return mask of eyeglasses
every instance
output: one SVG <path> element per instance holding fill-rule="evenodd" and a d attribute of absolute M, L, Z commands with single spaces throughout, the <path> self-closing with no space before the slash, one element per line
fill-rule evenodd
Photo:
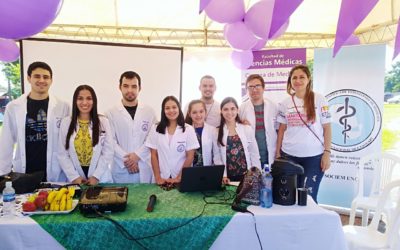
<path fill-rule="evenodd" d="M 264 87 L 260 84 L 256 84 L 258 85 L 251 86 L 247 86 L 247 89 L 250 90 L 258 90 Z"/>

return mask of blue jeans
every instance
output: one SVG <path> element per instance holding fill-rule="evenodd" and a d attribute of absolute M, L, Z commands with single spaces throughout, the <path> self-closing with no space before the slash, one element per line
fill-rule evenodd
<path fill-rule="evenodd" d="M 321 163 L 322 155 L 323 154 L 309 157 L 298 157 L 292 156 L 281 151 L 281 156 L 286 159 L 288 159 L 300 165 L 304 168 L 304 175 L 297 175 L 297 187 L 306 187 L 309 193 L 317 204 L 317 197 L 319 188 L 322 178 L 324 174 L 321 169 Z M 307 177 L 305 185 L 304 182 L 305 178 Z"/>

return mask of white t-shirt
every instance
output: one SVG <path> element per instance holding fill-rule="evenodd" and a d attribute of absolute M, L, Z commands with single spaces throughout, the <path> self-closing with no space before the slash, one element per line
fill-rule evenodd
<path fill-rule="evenodd" d="M 314 123 L 308 122 L 303 109 L 304 101 L 294 96 L 294 100 L 298 110 L 300 113 L 304 121 L 308 124 L 309 128 L 307 128 L 299 116 L 294 105 L 291 97 L 289 97 L 279 104 L 279 112 L 277 120 L 279 123 L 286 124 L 287 128 L 283 137 L 282 148 L 281 146 L 282 151 L 293 156 L 302 157 L 316 156 L 323 153 L 324 147 L 316 137 L 310 130 L 311 129 L 318 137 L 324 143 L 323 130 L 322 124 L 330 123 L 329 105 L 323 95 L 314 92 L 315 96 L 315 101 L 316 119 Z"/>
<path fill-rule="evenodd" d="M 182 168 L 184 162 L 186 158 L 186 151 L 196 149 L 200 147 L 195 131 L 193 127 L 185 123 L 185 133 L 180 126 L 177 127 L 174 134 L 170 137 L 168 133 L 163 134 L 156 132 L 156 126 L 158 125 L 153 125 L 150 132 L 145 144 L 148 147 L 157 150 L 161 177 L 165 179 L 170 177 L 174 178 L 178 176 Z"/>

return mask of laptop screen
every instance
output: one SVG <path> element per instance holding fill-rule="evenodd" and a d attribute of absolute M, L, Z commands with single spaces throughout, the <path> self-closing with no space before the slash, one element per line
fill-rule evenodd
<path fill-rule="evenodd" d="M 179 192 L 193 192 L 202 191 L 221 190 L 223 174 L 225 166 L 223 165 L 214 165 L 212 166 L 195 167 L 191 167 L 183 168 L 182 171 L 181 182 L 179 186 Z"/>

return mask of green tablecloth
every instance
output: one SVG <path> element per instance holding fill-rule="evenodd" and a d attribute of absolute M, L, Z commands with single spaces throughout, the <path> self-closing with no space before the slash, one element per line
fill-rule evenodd
<path fill-rule="evenodd" d="M 184 223 L 200 214 L 205 204 L 202 193 L 180 193 L 176 190 L 164 191 L 155 185 L 147 184 L 134 184 L 129 186 L 129 195 L 127 208 L 125 212 L 111 214 L 110 216 L 124 226 L 130 234 L 136 238 L 153 235 L 165 230 Z M 102 218 L 84 218 L 77 209 L 73 213 L 62 215 L 40 215 L 32 216 L 33 219 L 67 249 L 141 249 L 138 244 L 125 238 L 121 234 L 111 222 Z M 187 225 L 155 237 L 140 240 L 140 243 L 149 249 L 208 249 L 232 217 L 234 213 L 228 205 L 214 205 L 210 204 L 206 206 L 204 214 Z M 146 211 L 148 199 L 151 194 L 155 194 L 158 199 L 154 210 L 151 214 Z M 213 198 L 207 198 L 207 201 L 219 201 Z"/>

